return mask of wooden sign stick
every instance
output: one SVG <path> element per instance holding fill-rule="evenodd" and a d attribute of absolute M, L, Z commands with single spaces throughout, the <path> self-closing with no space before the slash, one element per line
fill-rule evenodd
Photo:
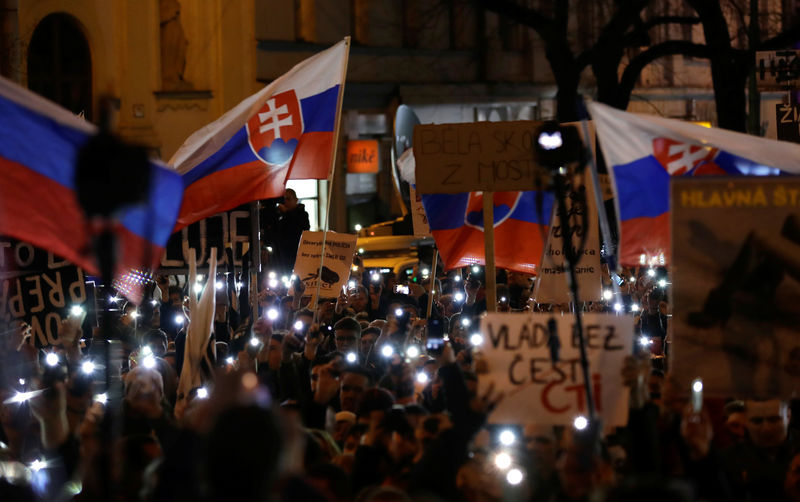
<path fill-rule="evenodd" d="M 494 232 L 494 218 L 493 191 L 483 191 L 483 212 L 484 234 L 485 256 L 485 290 L 487 309 L 488 312 L 497 312 L 495 257 Z"/>

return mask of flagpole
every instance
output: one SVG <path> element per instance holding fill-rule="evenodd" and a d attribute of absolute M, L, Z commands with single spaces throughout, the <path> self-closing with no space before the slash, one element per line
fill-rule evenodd
<path fill-rule="evenodd" d="M 483 218 L 484 234 L 485 256 L 485 294 L 488 312 L 497 312 L 496 287 L 495 254 L 494 231 L 493 191 L 483 191 Z"/>
<path fill-rule="evenodd" d="M 259 318 L 258 301 L 258 279 L 261 268 L 261 249 L 259 207 L 260 209 L 260 201 L 255 201 L 250 203 L 251 233 L 251 267 L 249 280 L 250 284 L 251 321 L 254 323 Z"/>
<path fill-rule="evenodd" d="M 323 235 L 321 250 L 320 261 L 317 277 L 317 286 L 312 307 L 314 311 L 314 317 L 313 322 L 316 323 L 318 316 L 318 309 L 317 309 L 321 285 L 321 278 L 324 261 L 326 244 L 327 233 L 329 229 L 329 221 L 330 207 L 333 190 L 333 181 L 334 181 L 340 131 L 342 107 L 346 78 L 349 55 L 350 43 L 350 35 L 344 38 L 345 44 L 345 52 L 342 65 L 341 81 L 337 104 L 337 110 L 335 119 L 333 148 L 331 158 L 331 164 L 328 177 L 328 194 L 326 202 L 326 209 L 324 218 Z"/>
<path fill-rule="evenodd" d="M 430 291 L 428 297 L 428 301 L 426 313 L 426 319 L 430 319 L 435 296 L 436 272 L 438 264 L 438 248 L 434 248 L 434 252 L 433 256 L 431 273 L 430 284 Z"/>

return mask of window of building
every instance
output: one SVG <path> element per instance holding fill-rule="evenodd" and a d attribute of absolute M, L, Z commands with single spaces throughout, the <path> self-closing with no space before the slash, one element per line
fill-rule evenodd
<path fill-rule="evenodd" d="M 321 228 L 320 198 L 321 185 L 326 185 L 328 181 L 308 180 L 289 180 L 285 186 L 294 190 L 300 203 L 305 204 L 305 209 L 309 215 L 310 230 L 315 231 Z"/>
<path fill-rule="evenodd" d="M 28 49 L 27 63 L 28 83 L 29 89 L 57 103 L 76 114 L 83 112 L 88 119 L 92 119 L 92 76 L 91 55 L 88 43 L 76 19 L 66 14 L 58 13 L 46 16 L 37 26 L 33 33 Z"/>

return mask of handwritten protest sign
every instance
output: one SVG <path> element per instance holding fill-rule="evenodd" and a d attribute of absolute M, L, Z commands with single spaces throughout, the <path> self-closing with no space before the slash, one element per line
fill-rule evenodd
<path fill-rule="evenodd" d="M 493 383 L 497 391 L 504 391 L 506 395 L 489 417 L 491 423 L 522 423 L 531 422 L 543 425 L 570 425 L 576 416 L 587 414 L 587 407 L 578 341 L 573 335 L 574 319 L 570 316 L 542 314 L 486 314 L 481 320 L 481 331 L 484 341 L 481 347 L 488 366 L 488 373 L 478 378 L 482 389 Z M 628 316 L 617 316 L 605 314 L 584 314 L 584 327 L 596 410 L 604 425 L 623 425 L 627 422 L 628 393 L 623 386 L 621 370 L 625 356 L 631 354 L 633 339 L 633 319 Z M 560 345 L 557 364 L 552 362 L 547 322 L 555 318 Z"/>
<path fill-rule="evenodd" d="M 738 178 L 671 178 L 672 257 L 673 261 L 673 299 L 671 372 L 678 380 L 679 388 L 688 390 L 693 378 L 703 378 L 704 395 L 722 397 L 790 397 L 800 386 L 800 338 L 797 330 L 800 307 L 800 181 L 789 177 L 742 177 Z"/>
<path fill-rule="evenodd" d="M 242 255 L 245 249 L 244 245 L 250 241 L 251 226 L 250 211 L 246 209 L 238 209 L 220 213 L 194 223 L 171 235 L 160 264 L 160 272 L 171 274 L 188 273 L 188 253 L 190 248 L 195 249 L 199 264 L 206 264 L 212 248 L 217 249 L 217 264 L 221 265 L 227 262 L 225 247 L 229 242 L 233 246 L 234 265 L 241 266 Z"/>
<path fill-rule="evenodd" d="M 409 185 L 410 197 L 409 195 L 411 210 L 414 236 L 421 237 L 430 237 L 431 233 L 428 221 L 427 215 L 425 212 L 421 196 L 412 185 Z"/>
<path fill-rule="evenodd" d="M 327 298 L 337 297 L 348 279 L 356 247 L 357 236 L 353 235 L 333 232 L 328 232 L 325 241 L 325 259 L 320 272 L 320 266 L 323 232 L 304 231 L 301 238 L 294 267 L 294 274 L 304 282 L 306 293 L 315 294 L 320 280 L 320 297 Z"/>
<path fill-rule="evenodd" d="M 71 307 L 78 305 L 92 312 L 93 294 L 87 287 L 83 270 L 51 253 L 35 247 L 28 243 L 10 239 L 0 240 L 0 320 L 2 324 L 9 327 L 16 321 L 24 321 L 31 326 L 33 339 L 38 347 L 58 344 L 58 327 L 67 316 Z"/>
<path fill-rule="evenodd" d="M 417 125 L 414 129 L 414 154 L 416 165 L 416 190 L 421 193 L 455 193 L 475 191 L 515 191 L 536 189 L 547 185 L 546 172 L 534 162 L 533 138 L 540 123 L 532 121 L 514 121 L 510 122 L 484 122 L 434 125 Z"/>
<path fill-rule="evenodd" d="M 602 291 L 598 221 L 593 184 L 590 176 L 584 176 L 578 187 L 568 184 L 566 202 L 571 232 L 570 245 L 576 250 L 579 261 L 574 267 L 579 289 L 579 296 L 582 301 L 596 301 L 602 299 Z M 544 251 L 534 292 L 534 297 L 538 303 L 566 303 L 571 301 L 567 280 L 567 266 L 565 254 L 565 235 L 556 211 L 553 211 L 547 242 Z"/>

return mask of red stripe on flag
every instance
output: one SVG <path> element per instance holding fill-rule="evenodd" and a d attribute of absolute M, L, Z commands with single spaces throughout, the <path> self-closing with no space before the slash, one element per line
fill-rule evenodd
<path fill-rule="evenodd" d="M 3 174 L 3 181 L 0 185 L 0 233 L 29 243 L 35 246 L 49 250 L 83 268 L 90 273 L 97 273 L 96 263 L 91 253 L 88 231 L 83 210 L 79 205 L 75 192 L 45 176 L 34 171 L 21 164 L 0 157 L 0 168 Z"/>
<path fill-rule="evenodd" d="M 524 273 L 533 274 L 537 272 L 543 249 L 542 235 L 546 235 L 547 226 L 511 219 L 507 219 L 495 229 L 495 265 L 499 267 Z M 476 228 L 465 226 L 458 229 L 431 231 L 447 270 L 477 264 L 485 264 L 484 255 L 484 233 Z"/>
<path fill-rule="evenodd" d="M 656 217 L 646 217 L 632 218 L 621 222 L 620 263 L 627 266 L 641 265 L 641 255 L 645 254 L 647 258 L 664 254 L 666 263 L 670 263 L 669 213 L 665 213 Z"/>
<path fill-rule="evenodd" d="M 174 231 L 177 231 L 192 223 L 251 201 L 283 196 L 288 167 L 271 168 L 259 160 L 213 173 L 200 179 L 186 188 L 180 213 Z"/>
<path fill-rule="evenodd" d="M 333 132 L 308 132 L 301 136 L 291 164 L 291 167 L 288 179 L 294 180 L 309 179 L 327 179 L 331 166 L 333 143 Z"/>

